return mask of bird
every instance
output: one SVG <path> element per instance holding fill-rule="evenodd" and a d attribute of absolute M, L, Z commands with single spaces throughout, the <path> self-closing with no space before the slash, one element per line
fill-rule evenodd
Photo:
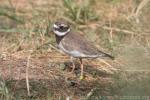
<path fill-rule="evenodd" d="M 84 76 L 84 68 L 82 59 L 87 58 L 101 58 L 106 57 L 112 59 L 114 59 L 114 57 L 106 53 L 101 51 L 94 45 L 80 34 L 77 32 L 73 31 L 70 24 L 66 21 L 62 20 L 59 20 L 55 22 L 54 23 L 52 27 L 52 30 L 55 35 L 56 41 L 57 46 L 59 50 L 68 55 L 71 57 L 72 67 L 73 65 L 71 73 L 72 72 L 73 72 L 75 68 L 75 64 L 74 63 L 73 58 L 78 58 L 80 63 L 81 72 L 80 74 L 81 80 Z"/>

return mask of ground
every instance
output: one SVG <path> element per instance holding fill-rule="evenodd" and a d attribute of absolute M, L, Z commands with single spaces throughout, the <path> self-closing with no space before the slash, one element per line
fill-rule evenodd
<path fill-rule="evenodd" d="M 55 57 L 51 56 L 45 56 L 52 53 L 54 51 L 52 51 L 47 54 L 37 57 L 31 57 L 30 61 L 27 57 L 21 58 L 17 56 L 11 55 L 3 56 L 0 61 L 0 67 L 2 80 L 5 80 L 5 83 L 10 93 L 9 96 L 13 95 L 13 97 L 18 98 L 23 98 L 25 99 L 30 98 L 31 100 L 35 99 L 37 100 L 54 98 L 57 99 L 64 98 L 64 99 L 68 97 L 74 99 L 74 100 L 83 98 L 84 99 L 88 98 L 89 99 L 104 98 L 108 98 L 105 100 L 114 100 L 117 98 L 122 98 L 120 97 L 115 97 L 112 95 L 148 95 L 150 89 L 148 84 L 150 80 L 148 78 L 150 74 L 149 71 L 140 71 L 137 66 L 137 71 L 131 70 L 127 71 L 123 70 L 119 70 L 122 68 L 115 68 L 104 63 L 96 59 L 94 59 L 84 60 L 85 68 L 84 67 L 85 75 L 85 79 L 81 80 L 79 78 L 80 74 L 80 70 L 78 62 L 76 62 L 76 68 L 74 72 L 75 73 L 70 73 L 71 71 L 71 64 L 68 56 L 63 55 L 59 53 Z M 26 69 L 28 61 L 30 62 L 29 66 L 29 70 L 28 74 L 29 78 L 30 90 L 31 93 L 30 96 L 27 96 L 26 80 Z M 105 60 L 113 65 L 115 65 L 113 61 Z M 143 96 L 139 98 L 147 98 Z M 59 62 L 61 58 L 62 59 L 61 62 Z M 140 84 L 135 84 L 138 82 Z M 147 99 L 142 99 L 145 100 Z"/>
<path fill-rule="evenodd" d="M 87 95 L 91 90 L 95 88 L 95 90 L 98 86 L 102 86 L 102 90 L 103 90 L 108 86 L 112 84 L 112 80 L 110 76 L 113 74 L 108 72 L 108 73 L 104 70 L 98 70 L 98 65 L 89 65 L 85 64 L 85 78 L 82 82 L 79 78 L 80 74 L 79 64 L 75 64 L 78 65 L 75 67 L 77 67 L 74 73 L 70 73 L 71 71 L 71 64 L 69 63 L 69 59 L 64 62 L 65 63 L 60 62 L 55 63 L 54 61 L 51 61 L 55 58 L 45 57 L 42 57 L 38 58 L 34 58 L 30 59 L 29 78 L 30 87 L 31 93 L 31 98 L 41 98 L 41 96 L 46 99 L 48 95 L 52 95 L 57 98 L 66 97 L 68 96 L 75 99 L 83 96 L 83 97 Z M 1 64 L 0 62 L 1 67 L 0 70 L 2 71 L 1 75 L 8 85 L 8 89 L 11 89 L 13 95 L 18 95 L 25 98 L 27 97 L 26 80 L 26 72 L 27 58 L 16 58 L 8 55 L 7 60 L 1 59 Z M 110 91 L 101 91 L 100 93 L 103 95 L 108 95 Z M 25 94 L 19 94 L 20 92 L 22 93 L 23 92 Z M 62 70 L 61 66 L 62 67 L 64 68 Z M 65 55 L 64 58 L 65 60 Z"/>

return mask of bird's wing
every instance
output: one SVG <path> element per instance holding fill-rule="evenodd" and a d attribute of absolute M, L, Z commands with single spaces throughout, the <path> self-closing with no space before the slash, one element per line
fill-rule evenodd
<path fill-rule="evenodd" d="M 98 50 L 93 44 L 92 46 L 92 43 L 85 39 L 85 38 L 78 34 L 73 33 L 68 33 L 63 39 L 62 38 L 61 45 L 63 48 L 64 49 L 68 52 L 65 52 L 73 56 L 78 57 L 103 57 L 107 56 L 110 57 L 108 56 L 112 57 L 111 56 L 103 52 Z"/>

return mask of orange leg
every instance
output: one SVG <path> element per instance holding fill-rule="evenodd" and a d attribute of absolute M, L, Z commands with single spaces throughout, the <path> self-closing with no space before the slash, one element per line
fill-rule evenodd
<path fill-rule="evenodd" d="M 82 58 L 80 58 L 80 62 L 81 70 L 81 78 L 83 78 L 83 72 L 84 74 L 83 65 Z"/>
<path fill-rule="evenodd" d="M 75 69 L 75 64 L 73 58 L 74 57 L 71 57 L 72 67 L 71 73 L 73 73 Z"/>

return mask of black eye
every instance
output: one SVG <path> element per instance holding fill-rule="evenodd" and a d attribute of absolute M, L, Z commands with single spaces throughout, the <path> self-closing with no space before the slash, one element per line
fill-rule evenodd
<path fill-rule="evenodd" d="M 65 27 L 63 26 L 58 27 L 61 29 L 62 29 Z"/>

